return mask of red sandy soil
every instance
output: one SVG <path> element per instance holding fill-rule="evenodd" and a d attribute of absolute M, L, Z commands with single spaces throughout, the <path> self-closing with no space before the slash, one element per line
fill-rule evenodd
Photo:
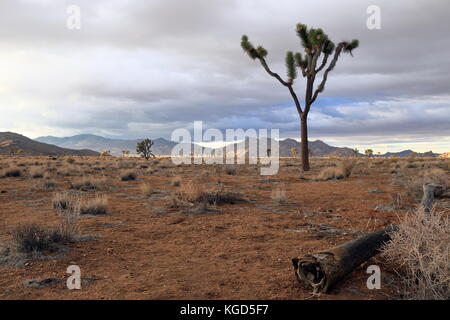
<path fill-rule="evenodd" d="M 202 166 L 177 167 L 166 162 L 164 167 L 151 161 L 149 169 L 140 169 L 137 181 L 119 181 L 119 170 L 114 167 L 100 171 L 110 179 L 108 190 L 100 192 L 108 195 L 108 215 L 80 218 L 80 232 L 85 235 L 99 235 L 96 239 L 70 244 L 64 256 L 54 259 L 30 260 L 22 266 L 0 265 L 0 299 L 302 299 L 311 298 L 311 291 L 296 283 L 290 258 L 323 250 L 355 238 L 351 235 L 321 236 L 312 232 L 293 232 L 288 230 L 308 230 L 308 223 L 325 223 L 342 230 L 367 232 L 380 229 L 391 222 L 395 222 L 405 211 L 375 211 L 374 206 L 389 203 L 394 189 L 387 166 L 367 167 L 344 180 L 312 181 L 311 177 L 317 174 L 321 160 L 313 161 L 314 170 L 302 179 L 299 160 L 291 160 L 292 166 L 283 166 L 276 176 L 260 176 L 257 166 L 238 166 L 237 175 L 227 175 L 222 168 Z M 11 238 L 11 232 L 18 223 L 32 222 L 55 227 L 59 221 L 51 202 L 54 192 L 68 189 L 69 181 L 80 177 L 52 177 L 58 186 L 56 190 L 35 191 L 33 185 L 44 179 L 31 179 L 26 173 L 21 177 L 0 178 L 0 242 L 7 243 Z M 329 293 L 321 295 L 318 299 L 393 299 L 394 290 L 392 283 L 395 276 L 382 258 L 375 257 L 357 269 Z M 218 205 L 219 213 L 189 214 L 178 208 L 170 208 L 170 191 L 177 189 L 170 182 L 174 176 L 181 176 L 183 183 L 192 179 L 206 189 L 220 180 L 226 191 L 238 192 L 250 202 Z M 66 268 L 73 263 L 81 267 L 82 276 L 96 276 L 101 279 L 82 285 L 82 290 L 68 290 L 64 282 L 38 289 L 27 287 L 22 282 L 35 278 L 67 278 Z M 381 290 L 368 290 L 366 267 L 374 263 L 381 267 L 383 283 Z M 287 204 L 277 204 L 271 197 L 271 190 L 281 183 L 286 191 Z M 146 198 L 139 189 L 144 181 L 163 194 Z M 56 163 L 46 158 L 33 157 L 33 161 Z M 81 197 L 92 197 L 95 192 L 82 192 Z M 90 158 L 89 162 L 99 161 L 108 164 L 109 160 Z M 75 158 L 77 164 L 89 161 L 82 158 Z M 142 160 L 126 160 L 142 164 Z M 27 172 L 30 165 L 21 168 Z M 145 172 L 154 169 L 158 171 L 151 173 Z M 65 160 L 57 160 L 66 166 Z M 376 188 L 378 192 L 368 192 Z"/>

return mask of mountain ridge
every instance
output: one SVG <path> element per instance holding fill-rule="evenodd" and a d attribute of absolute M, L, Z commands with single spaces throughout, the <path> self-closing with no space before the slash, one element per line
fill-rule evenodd
<path fill-rule="evenodd" d="M 110 150 L 112 155 L 121 155 L 123 150 L 129 150 L 131 154 L 135 154 L 136 143 L 144 139 L 120 139 L 106 138 L 101 136 L 90 134 L 81 134 L 67 137 L 57 137 L 51 136 L 39 137 L 34 140 L 41 142 L 54 144 L 61 147 L 75 149 L 79 148 L 90 149 L 100 152 L 106 150 Z M 309 148 L 313 156 L 353 156 L 354 152 L 351 148 L 330 146 L 321 140 L 309 141 Z M 156 155 L 170 155 L 172 148 L 178 143 L 162 138 L 155 138 L 152 148 Z M 279 153 L 280 156 L 291 156 L 291 148 L 296 148 L 299 155 L 301 148 L 301 143 L 292 138 L 288 138 L 279 141 L 280 152 Z M 244 141 L 234 144 L 237 145 L 244 143 Z"/>
<path fill-rule="evenodd" d="M 51 144 L 64 148 L 73 149 L 90 149 L 99 152 L 110 150 L 112 155 L 122 155 L 122 150 L 129 150 L 131 154 L 136 154 L 135 150 L 136 144 L 144 139 L 127 139 L 107 138 L 102 136 L 91 134 L 80 134 L 78 135 L 64 137 L 46 136 L 39 137 L 33 140 L 40 142 Z M 332 146 L 319 139 L 317 140 L 309 141 L 309 150 L 313 156 L 328 156 L 345 157 L 354 156 L 354 150 L 347 147 L 338 147 Z M 152 147 L 155 155 L 170 155 L 172 148 L 178 143 L 160 137 L 151 140 L 155 143 Z M 301 143 L 293 138 L 287 138 L 279 141 L 279 156 L 291 156 L 291 149 L 296 147 L 298 156 L 301 154 Z M 417 153 L 409 149 L 398 152 L 389 152 L 379 155 L 374 155 L 374 157 L 387 157 L 391 156 L 402 157 L 410 156 L 414 154 L 421 156 L 437 156 L 440 154 L 434 153 Z M 254 138 L 246 138 L 246 140 L 240 142 L 236 142 L 234 148 L 241 147 L 244 142 Z M 204 149 L 215 149 L 213 148 L 201 147 Z M 359 157 L 364 154 L 358 153 Z M 248 146 L 244 150 L 248 151 Z"/>
<path fill-rule="evenodd" d="M 74 149 L 64 148 L 51 144 L 36 141 L 18 133 L 10 132 L 0 132 L 0 155 L 9 155 L 16 150 L 21 150 L 21 154 L 25 155 L 34 156 L 44 155 L 45 156 L 61 156 L 65 155 L 82 156 L 95 156 L 99 154 L 98 152 L 86 149 Z"/>

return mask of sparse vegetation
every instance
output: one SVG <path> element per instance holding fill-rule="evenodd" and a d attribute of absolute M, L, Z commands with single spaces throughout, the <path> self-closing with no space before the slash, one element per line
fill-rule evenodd
<path fill-rule="evenodd" d="M 175 187 L 177 187 L 181 185 L 181 177 L 179 176 L 174 177 L 171 181 L 171 185 Z"/>
<path fill-rule="evenodd" d="M 136 180 L 137 176 L 137 173 L 133 170 L 125 170 L 127 171 L 123 171 L 120 176 L 121 181 L 127 181 Z"/>
<path fill-rule="evenodd" d="M 219 247 L 240 252 L 240 243 L 256 250 L 244 251 L 249 258 L 258 259 L 259 253 L 276 247 L 277 253 L 300 243 L 303 252 L 316 252 L 344 242 L 359 234 L 384 228 L 387 223 L 403 223 L 405 212 L 419 204 L 418 197 L 407 195 L 415 190 L 421 197 L 422 183 L 426 181 L 448 186 L 448 160 L 418 157 L 413 160 L 402 158 L 355 158 L 350 153 L 348 158 L 318 156 L 311 159 L 311 170 L 299 177 L 297 161 L 289 156 L 281 158 L 278 176 L 261 177 L 258 165 L 173 165 L 167 157 L 147 160 L 119 156 L 102 159 L 98 157 L 78 158 L 70 165 L 64 156 L 55 161 L 39 158 L 20 158 L 20 162 L 0 157 L 0 171 L 18 167 L 22 173 L 20 179 L 2 179 L 0 186 L 0 212 L 8 214 L 3 232 L 13 234 L 12 241 L 0 245 L 0 264 L 19 265 L 30 262 L 31 270 L 37 266 L 29 259 L 58 259 L 69 249 L 66 245 L 75 241 L 83 241 L 93 235 L 84 235 L 81 231 L 101 232 L 102 238 L 94 245 L 77 245 L 77 253 L 89 255 L 106 252 L 97 256 L 99 262 L 110 264 L 118 273 L 125 270 L 111 263 L 117 258 L 136 259 L 136 263 L 144 264 L 144 258 L 131 252 L 119 250 L 118 244 L 136 240 L 151 243 L 151 250 L 160 250 L 173 259 L 173 253 L 165 247 L 192 242 L 197 243 L 204 256 L 198 260 L 200 264 L 221 254 L 235 264 L 243 263 L 240 256 L 234 258 L 211 249 Z M 401 283 L 401 298 L 414 299 L 421 297 L 428 299 L 442 298 L 441 274 L 436 266 L 446 262 L 437 259 L 449 242 L 441 231 L 427 226 L 431 241 L 410 237 L 409 243 L 413 248 L 419 247 L 423 255 L 422 266 L 428 270 L 414 279 L 405 260 L 381 257 L 384 268 L 382 289 L 369 293 L 372 299 L 399 298 L 394 294 Z M 118 180 L 129 171 L 143 177 L 136 183 L 122 183 Z M 448 217 L 448 199 L 435 199 L 441 217 Z M 54 170 L 77 170 L 82 177 L 69 178 L 57 174 Z M 274 263 L 267 268 L 269 275 L 276 278 L 280 271 L 280 264 Z M 320 175 L 323 180 L 351 177 L 348 182 L 326 181 L 313 183 Z M 362 292 L 350 296 L 367 299 L 369 294 Z M 416 226 L 417 236 L 425 237 L 425 231 Z M 44 172 L 43 178 L 33 178 L 33 172 Z M 151 269 L 160 271 L 158 264 L 152 264 Z M 291 292 L 281 291 L 280 296 L 289 296 Z M 87 268 L 91 267 L 92 260 L 86 259 Z M 434 290 L 425 292 L 431 282 Z M 441 239 L 440 247 L 436 247 L 437 238 Z M 390 179 L 402 183 L 389 184 Z M 43 221 L 29 224 L 24 221 Z M 252 276 L 243 268 L 245 276 Z M 306 294 L 299 288 L 299 296 Z M 307 198 L 304 190 L 310 192 Z M 129 281 L 134 288 L 136 283 Z"/>
<path fill-rule="evenodd" d="M 82 201 L 81 200 L 80 207 L 80 214 L 99 215 L 103 215 L 107 213 L 107 209 L 108 201 L 107 197 L 104 195 L 98 195 L 93 198 Z"/>
<path fill-rule="evenodd" d="M 44 177 L 44 171 L 41 169 L 43 168 L 35 167 L 31 169 L 30 170 L 30 176 L 35 179 L 42 178 Z"/>
<path fill-rule="evenodd" d="M 384 248 L 383 253 L 386 259 L 400 263 L 400 267 L 398 271 L 401 275 L 401 297 L 405 299 L 411 299 L 430 300 L 428 299 L 446 300 L 450 299 L 450 280 L 449 276 L 450 272 L 450 244 L 448 232 L 450 227 L 448 212 L 433 212 L 429 215 L 425 215 L 422 211 L 406 214 L 398 225 L 400 230 L 392 234 L 392 239 Z"/>
<path fill-rule="evenodd" d="M 237 173 L 237 169 L 235 165 L 227 165 L 225 168 L 225 170 L 226 174 L 231 175 L 236 175 Z"/>
<path fill-rule="evenodd" d="M 17 167 L 10 167 L 12 168 L 5 169 L 2 175 L 0 176 L 7 177 L 20 177 L 22 174 L 22 170 Z"/>
<path fill-rule="evenodd" d="M 99 178 L 93 177 L 86 177 L 79 180 L 78 180 L 70 182 L 70 189 L 74 189 L 84 191 L 101 190 L 105 189 L 108 184 L 108 180 L 104 177 Z"/>
<path fill-rule="evenodd" d="M 325 180 L 338 179 L 342 179 L 346 178 L 350 176 L 354 167 L 355 167 L 356 163 L 354 160 L 353 160 L 346 159 L 339 161 L 337 165 L 334 167 L 329 167 L 322 169 L 316 179 L 316 180 L 327 181 Z"/>
<path fill-rule="evenodd" d="M 64 238 L 62 234 L 56 229 L 44 228 L 34 223 L 29 224 L 21 224 L 17 225 L 13 232 L 13 239 L 17 247 L 18 251 L 25 253 L 29 253 L 45 251 L 54 251 L 56 247 L 54 246 L 57 244 L 63 242 Z"/>

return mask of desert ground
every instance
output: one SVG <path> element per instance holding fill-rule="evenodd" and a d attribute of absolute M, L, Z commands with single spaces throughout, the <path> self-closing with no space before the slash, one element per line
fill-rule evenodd
<path fill-rule="evenodd" d="M 364 234 L 395 223 L 419 204 L 423 179 L 448 184 L 450 160 L 437 158 L 312 158 L 312 170 L 303 174 L 299 158 L 282 158 L 278 175 L 261 176 L 258 165 L 174 165 L 169 158 L 83 157 L 0 157 L 0 299 L 398 299 L 402 266 L 379 254 L 356 269 L 328 293 L 316 296 L 295 280 L 291 258 L 328 249 Z M 58 230 L 69 223 L 71 239 L 42 249 L 25 252 L 18 247 L 22 240 L 17 230 L 31 225 Z M 81 290 L 68 290 L 66 284 L 68 265 L 79 265 L 83 280 Z M 366 285 L 368 265 L 379 265 L 382 273 L 382 289 L 369 290 Z M 61 204 L 67 199 L 77 204 L 78 216 L 63 224 Z M 437 201 L 438 211 L 448 215 L 450 200 Z"/>

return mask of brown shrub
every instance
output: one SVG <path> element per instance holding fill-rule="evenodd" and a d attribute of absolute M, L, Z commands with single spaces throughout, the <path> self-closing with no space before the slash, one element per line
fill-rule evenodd
<path fill-rule="evenodd" d="M 127 181 L 136 180 L 137 176 L 137 173 L 133 170 L 127 170 L 122 172 L 121 171 L 120 177 L 121 181 Z"/>
<path fill-rule="evenodd" d="M 429 215 L 424 214 L 420 209 L 417 213 L 410 213 L 404 216 L 399 225 L 399 230 L 392 234 L 392 240 L 386 244 L 383 250 L 383 255 L 389 260 L 400 264 L 401 268 L 400 273 L 404 275 L 401 280 L 402 286 L 402 294 L 404 299 L 435 299 L 446 300 L 450 298 L 450 280 L 449 276 L 450 272 L 450 240 L 448 231 L 450 227 L 449 220 L 449 215 L 442 212 L 433 212 Z"/>
<path fill-rule="evenodd" d="M 194 204 L 205 203 L 211 205 L 219 205 L 227 203 L 231 203 L 232 204 L 241 201 L 245 201 L 239 194 L 233 193 L 224 191 L 222 186 L 213 187 L 209 190 L 204 191 L 200 189 L 199 184 L 191 181 L 182 184 L 174 193 L 172 198 L 173 202 L 173 207 L 177 207 L 184 204 Z"/>
<path fill-rule="evenodd" d="M 95 177 L 86 177 L 79 180 L 78 180 L 70 182 L 70 189 L 83 190 L 81 191 L 99 190 L 106 189 L 107 184 L 108 186 L 108 181 L 106 177 L 97 178 Z"/>
<path fill-rule="evenodd" d="M 12 168 L 5 169 L 1 175 L 0 176 L 7 177 L 20 177 L 22 174 L 22 170 L 20 168 L 16 167 L 10 167 Z"/>
<path fill-rule="evenodd" d="M 34 179 L 43 178 L 44 176 L 44 170 L 40 167 L 34 167 L 30 169 L 30 176 Z"/>
<path fill-rule="evenodd" d="M 356 164 L 355 160 L 344 159 L 344 160 L 339 161 L 336 167 L 327 167 L 321 170 L 316 180 L 327 181 L 325 180 L 336 179 L 343 179 L 350 176 L 351 173 Z"/>
<path fill-rule="evenodd" d="M 423 170 L 417 169 L 405 168 L 400 170 L 397 174 L 393 179 L 393 183 L 403 188 L 406 194 L 412 196 L 417 199 L 421 198 L 423 194 L 423 184 L 428 183 L 433 183 L 441 185 L 445 187 L 449 187 L 449 178 L 447 174 L 444 170 L 438 168 Z"/>
<path fill-rule="evenodd" d="M 106 196 L 104 195 L 97 195 L 96 197 L 91 199 L 85 200 L 80 203 L 80 214 L 86 214 L 97 215 L 106 214 L 107 212 L 107 208 L 108 200 Z"/>

